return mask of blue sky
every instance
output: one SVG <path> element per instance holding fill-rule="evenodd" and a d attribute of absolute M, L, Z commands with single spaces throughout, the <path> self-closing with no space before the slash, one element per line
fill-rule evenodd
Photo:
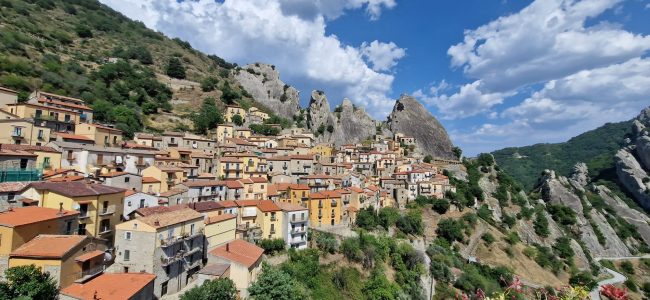
<path fill-rule="evenodd" d="M 240 64 L 263 62 L 275 64 L 281 72 L 282 79 L 300 89 L 304 106 L 312 89 L 324 90 L 332 104 L 339 104 L 345 96 L 364 107 L 376 118 L 383 119 L 392 108 L 394 101 L 402 92 L 414 95 L 445 125 L 453 141 L 469 155 L 510 146 L 521 146 L 542 142 L 559 142 L 605 123 L 630 119 L 650 103 L 650 0 L 575 0 L 499 1 L 302 0 L 210 0 L 188 1 L 164 0 L 100 0 L 122 13 L 172 37 L 180 37 L 204 52 L 213 53 Z"/>

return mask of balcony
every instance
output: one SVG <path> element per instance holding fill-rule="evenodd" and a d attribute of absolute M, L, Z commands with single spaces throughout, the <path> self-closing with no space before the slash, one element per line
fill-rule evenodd
<path fill-rule="evenodd" d="M 294 217 L 290 219 L 290 223 L 298 223 L 307 221 L 307 218 L 305 217 Z"/>
<path fill-rule="evenodd" d="M 323 206 L 322 202 L 319 202 L 318 204 L 318 208 L 323 208 Z"/>
<path fill-rule="evenodd" d="M 103 217 L 105 216 L 109 216 L 115 213 L 115 209 L 116 210 L 114 205 L 110 205 L 112 206 L 104 207 L 100 212 L 99 210 L 99 215 Z"/>
<path fill-rule="evenodd" d="M 13 131 L 11 135 L 13 137 L 11 138 L 18 139 L 24 139 L 24 133 L 21 131 Z"/>
<path fill-rule="evenodd" d="M 305 233 L 306 231 L 306 227 L 295 227 L 290 230 L 291 234 L 296 234 Z"/>
<path fill-rule="evenodd" d="M 109 227 L 101 227 L 99 233 L 101 235 L 110 234 L 108 233 L 112 232 L 111 228 Z"/>
<path fill-rule="evenodd" d="M 276 232 L 276 230 L 274 229 L 270 229 L 269 233 L 271 234 L 275 234 Z"/>
<path fill-rule="evenodd" d="M 180 252 L 176 255 L 171 257 L 167 257 L 161 256 L 161 265 L 164 267 L 166 267 L 182 259 L 182 252 Z"/>
<path fill-rule="evenodd" d="M 81 273 L 80 279 L 76 280 L 75 283 L 82 283 L 87 281 L 104 272 L 105 268 L 105 265 L 100 265 L 84 270 L 82 270 Z"/>
<path fill-rule="evenodd" d="M 182 241 L 181 237 L 173 237 L 169 238 L 163 239 L 160 240 L 161 244 L 161 247 L 165 248 L 170 247 L 181 242 Z"/>
<path fill-rule="evenodd" d="M 78 219 L 80 220 L 89 218 L 90 216 L 88 211 L 80 211 L 79 214 Z"/>
<path fill-rule="evenodd" d="M 277 217 L 272 215 L 270 218 L 270 221 L 274 222 L 272 221 L 277 221 Z"/>

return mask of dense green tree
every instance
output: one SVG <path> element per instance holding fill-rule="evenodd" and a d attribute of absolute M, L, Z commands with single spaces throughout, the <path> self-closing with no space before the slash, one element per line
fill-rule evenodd
<path fill-rule="evenodd" d="M 550 233 L 549 227 L 549 223 L 544 214 L 541 210 L 537 211 L 535 220 L 534 221 L 534 229 L 536 234 L 542 237 L 548 237 Z"/>
<path fill-rule="evenodd" d="M 401 231 L 406 234 L 421 235 L 424 233 L 424 226 L 421 214 L 419 210 L 411 210 L 405 215 L 399 218 L 396 223 L 397 228 Z"/>
<path fill-rule="evenodd" d="M 203 80 L 201 82 L 201 87 L 202 91 L 207 92 L 214 91 L 216 88 L 219 81 L 218 80 L 218 79 L 212 76 L 210 76 L 203 78 Z"/>
<path fill-rule="evenodd" d="M 53 277 L 47 272 L 42 272 L 40 268 L 32 265 L 12 267 L 5 271 L 5 281 L 0 282 L 0 296 L 3 299 L 40 299 L 44 300 L 57 299 L 58 293 L 57 283 Z"/>
<path fill-rule="evenodd" d="M 236 103 L 237 101 L 241 99 L 241 96 L 237 91 L 233 90 L 229 83 L 227 81 L 222 85 L 221 90 L 222 92 L 221 99 L 224 103 L 228 105 L 232 105 Z"/>
<path fill-rule="evenodd" d="M 327 126 L 327 130 L 329 133 L 333 133 L 334 131 L 334 126 L 330 124 L 330 125 Z"/>
<path fill-rule="evenodd" d="M 75 26 L 75 31 L 79 37 L 84 38 L 92 38 L 93 36 L 93 34 L 90 28 L 84 25 L 80 25 L 82 24 Z"/>
<path fill-rule="evenodd" d="M 205 281 L 201 286 L 190 289 L 179 298 L 182 300 L 236 300 L 238 292 L 234 283 L 231 279 L 226 277 L 227 278 L 221 278 L 214 280 Z"/>
<path fill-rule="evenodd" d="M 253 133 L 259 134 L 267 136 L 274 136 L 279 134 L 280 130 L 279 128 L 266 124 L 250 124 L 249 127 Z"/>
<path fill-rule="evenodd" d="M 462 156 L 462 149 L 459 147 L 456 146 L 452 148 L 452 151 L 457 159 L 460 159 Z"/>
<path fill-rule="evenodd" d="M 464 232 L 465 227 L 462 221 L 454 219 L 446 218 L 448 219 L 442 219 L 438 224 L 438 228 L 435 230 L 438 236 L 447 240 L 450 242 L 457 241 L 462 241 L 464 237 Z"/>
<path fill-rule="evenodd" d="M 364 294 L 368 300 L 388 300 L 397 299 L 399 292 L 399 287 L 392 283 L 388 281 L 388 280 L 379 266 L 372 271 L 370 276 L 367 281 L 366 281 L 362 290 Z"/>
<path fill-rule="evenodd" d="M 399 212 L 396 208 L 390 207 L 384 207 L 379 210 L 379 213 L 377 219 L 377 224 L 385 228 L 386 230 L 390 227 L 393 226 L 400 217 L 400 213 Z"/>
<path fill-rule="evenodd" d="M 186 73 L 185 68 L 180 60 L 181 59 L 175 58 L 177 57 L 173 57 L 168 60 L 168 61 L 165 67 L 165 71 L 167 75 L 173 78 L 181 79 L 185 79 L 186 77 Z"/>
<path fill-rule="evenodd" d="M 318 248 L 325 253 L 328 253 L 332 254 L 336 252 L 338 248 L 338 242 L 333 234 L 325 232 L 320 232 L 316 234 L 315 241 Z"/>
<path fill-rule="evenodd" d="M 562 225 L 572 225 L 576 224 L 577 220 L 576 212 L 570 208 L 566 206 L 560 205 L 547 205 L 547 210 L 552 217 L 555 221 Z"/>
<path fill-rule="evenodd" d="M 264 253 L 270 255 L 272 255 L 285 249 L 286 245 L 283 239 L 281 238 L 277 238 L 275 239 L 262 239 L 258 241 L 258 246 L 259 246 L 264 249 Z"/>
<path fill-rule="evenodd" d="M 570 277 L 569 282 L 571 285 L 584 287 L 590 290 L 597 286 L 597 282 L 589 272 L 580 272 L 575 274 Z"/>
<path fill-rule="evenodd" d="M 423 160 L 424 163 L 431 163 L 433 161 L 433 157 L 430 155 L 426 155 Z"/>
<path fill-rule="evenodd" d="M 193 118 L 194 128 L 197 133 L 205 134 L 209 130 L 215 128 L 219 124 L 223 122 L 222 117 L 216 106 L 215 99 L 213 98 L 206 98 L 203 102 L 198 114 L 194 115 Z"/>
<path fill-rule="evenodd" d="M 559 237 L 555 242 L 553 246 L 553 248 L 556 254 L 560 257 L 566 259 L 570 259 L 574 256 L 574 252 L 572 248 L 571 247 L 571 242 L 570 238 L 563 236 L 564 237 Z"/>
<path fill-rule="evenodd" d="M 279 269 L 264 263 L 262 270 L 262 273 L 258 276 L 257 280 L 247 289 L 252 299 L 259 300 L 296 300 L 303 299 L 302 292 L 298 288 L 294 279 L 286 273 Z"/>
<path fill-rule="evenodd" d="M 374 230 L 378 224 L 378 222 L 374 207 L 371 206 L 366 208 L 359 210 L 355 222 L 356 226 L 363 228 L 367 230 Z"/>
<path fill-rule="evenodd" d="M 435 199 L 433 202 L 432 209 L 438 213 L 439 214 L 444 214 L 449 210 L 450 206 L 450 204 L 448 200 L 444 199 Z"/>
<path fill-rule="evenodd" d="M 487 232 L 481 236 L 481 238 L 488 246 L 495 242 L 496 239 L 494 237 L 491 233 Z"/>
<path fill-rule="evenodd" d="M 233 116 L 232 117 L 231 119 L 234 124 L 238 126 L 242 126 L 244 122 L 244 120 L 241 115 L 237 114 Z"/>

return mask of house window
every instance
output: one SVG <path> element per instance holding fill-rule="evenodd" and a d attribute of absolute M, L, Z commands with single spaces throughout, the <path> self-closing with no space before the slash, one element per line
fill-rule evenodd
<path fill-rule="evenodd" d="M 130 182 L 130 177 L 126 176 L 124 179 L 125 184 L 126 183 Z"/>
<path fill-rule="evenodd" d="M 131 240 L 132 232 L 128 231 L 126 231 L 125 234 L 125 240 Z"/>
<path fill-rule="evenodd" d="M 140 203 L 139 207 L 142 208 L 146 207 L 145 206 L 145 199 L 140 199 Z"/>
<path fill-rule="evenodd" d="M 117 136 L 114 136 L 113 139 L 113 144 L 117 144 Z"/>
<path fill-rule="evenodd" d="M 162 282 L 161 289 L 161 295 L 166 295 L 167 293 L 168 286 L 168 282 L 164 282 L 163 284 Z"/>
<path fill-rule="evenodd" d="M 129 208 L 132 204 L 132 201 L 128 200 L 130 201 L 127 201 L 127 206 L 129 206 Z"/>
<path fill-rule="evenodd" d="M 124 250 L 124 261 L 130 261 L 130 250 Z"/>
<path fill-rule="evenodd" d="M 104 219 L 106 220 L 101 220 L 100 225 L 100 233 L 106 232 L 110 231 L 110 219 Z"/>
<path fill-rule="evenodd" d="M 103 154 L 97 154 L 97 164 L 99 165 L 103 164 L 103 158 L 104 158 Z"/>
<path fill-rule="evenodd" d="M 44 131 L 41 129 L 39 129 L 38 132 L 38 139 L 43 139 Z"/>
<path fill-rule="evenodd" d="M 190 235 L 193 235 L 194 233 L 195 228 L 195 224 L 191 224 L 190 227 Z"/>
<path fill-rule="evenodd" d="M 71 221 L 67 221 L 66 224 L 66 229 L 65 234 L 68 234 L 66 235 L 72 234 L 72 223 Z"/>
<path fill-rule="evenodd" d="M 87 234 L 86 229 L 86 224 L 79 224 L 78 231 L 78 235 L 85 235 Z"/>
<path fill-rule="evenodd" d="M 104 144 L 107 145 L 109 144 L 109 138 L 110 137 L 106 136 L 104 138 Z"/>

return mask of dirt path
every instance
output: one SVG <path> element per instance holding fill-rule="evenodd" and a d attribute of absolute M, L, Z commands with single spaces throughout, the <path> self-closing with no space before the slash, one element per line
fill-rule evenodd
<path fill-rule="evenodd" d="M 605 268 L 606 272 L 613 276 L 612 277 L 598 282 L 598 286 L 590 292 L 590 298 L 593 300 L 599 300 L 601 299 L 600 295 L 600 291 L 601 287 L 606 285 L 613 284 L 622 283 L 627 280 L 626 276 L 622 274 L 608 268 Z M 599 257 L 595 258 L 596 261 L 605 260 L 613 261 L 624 260 L 637 259 L 650 258 L 650 255 L 645 255 L 643 256 L 619 257 Z"/>

